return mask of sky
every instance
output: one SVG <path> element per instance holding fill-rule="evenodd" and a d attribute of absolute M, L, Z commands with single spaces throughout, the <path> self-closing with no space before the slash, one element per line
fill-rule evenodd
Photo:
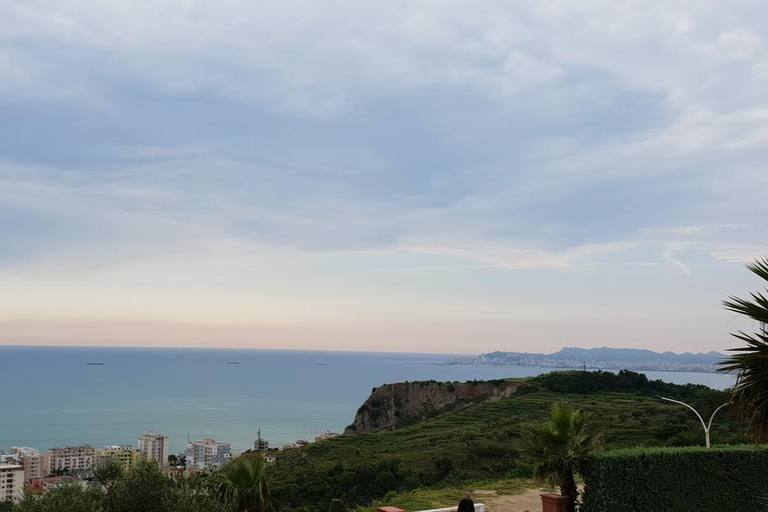
<path fill-rule="evenodd" d="M 762 1 L 483 1 L 359 2 L 139 0 L 5 0 L 0 3 L 0 344 L 184 346 L 477 353 L 495 350 L 551 352 L 565 346 L 611 346 L 699 352 L 737 346 L 728 332 L 754 327 L 722 310 L 721 300 L 761 288 L 743 263 L 768 251 L 768 21 Z"/>

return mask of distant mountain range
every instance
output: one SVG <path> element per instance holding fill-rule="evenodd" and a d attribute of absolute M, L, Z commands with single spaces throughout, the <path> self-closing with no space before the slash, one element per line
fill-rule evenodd
<path fill-rule="evenodd" d="M 586 349 L 571 347 L 566 347 L 557 352 L 550 354 L 507 352 L 499 351 L 483 354 L 470 362 L 478 364 L 555 367 L 560 368 L 573 368 L 608 369 L 687 371 L 716 371 L 720 363 L 727 356 L 714 350 L 706 353 L 681 353 L 665 352 L 661 353 L 643 349 L 621 348 L 611 348 L 607 347 Z"/>
<path fill-rule="evenodd" d="M 572 347 L 566 347 L 557 352 L 550 357 L 583 359 L 588 361 L 593 360 L 620 360 L 641 362 L 652 360 L 695 363 L 716 364 L 725 358 L 724 354 L 714 351 L 703 353 L 693 353 L 687 352 L 680 354 L 669 351 L 660 353 L 644 349 L 620 348 L 611 348 L 607 347 L 587 349 Z"/>

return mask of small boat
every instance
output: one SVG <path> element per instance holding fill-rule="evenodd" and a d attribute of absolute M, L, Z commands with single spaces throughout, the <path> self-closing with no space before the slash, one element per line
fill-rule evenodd
<path fill-rule="evenodd" d="M 102 366 L 105 364 L 102 362 L 87 362 L 86 365 L 91 366 Z"/>
<path fill-rule="evenodd" d="M 314 363 L 315 366 L 327 366 L 327 363 Z"/>
<path fill-rule="evenodd" d="M 236 365 L 240 364 L 239 361 L 227 361 L 226 364 L 229 365 Z"/>

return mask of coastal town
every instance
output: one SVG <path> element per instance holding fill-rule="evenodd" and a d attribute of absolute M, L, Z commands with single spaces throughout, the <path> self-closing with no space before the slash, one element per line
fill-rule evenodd
<path fill-rule="evenodd" d="M 467 364 L 501 366 L 535 367 L 557 369 L 582 369 L 615 371 L 626 370 L 643 372 L 648 371 L 717 373 L 725 356 L 721 353 L 713 351 L 706 353 L 688 353 L 678 354 L 670 352 L 663 353 L 646 350 L 627 348 L 598 348 L 584 349 L 566 346 L 557 352 L 550 354 L 496 351 L 482 354 L 476 357 L 457 358 L 450 364 Z"/>
<path fill-rule="evenodd" d="M 170 451 L 170 435 L 151 431 L 139 437 L 136 447 L 132 445 L 108 445 L 101 448 L 96 448 L 88 444 L 76 446 L 55 447 L 44 451 L 25 446 L 12 446 L 8 449 L 0 451 L 0 502 L 16 503 L 22 500 L 25 494 L 36 495 L 67 485 L 101 485 L 94 474 L 94 468 L 108 460 L 117 462 L 124 471 L 131 471 L 141 459 L 156 461 L 169 474 L 204 472 L 214 471 L 240 455 L 232 454 L 231 444 L 210 438 L 195 441 L 188 439 L 184 451 L 176 454 Z M 252 448 L 243 453 L 263 453 L 266 463 L 271 464 L 276 462 L 280 452 L 308 445 L 312 442 L 319 442 L 341 435 L 330 430 L 318 435 L 312 441 L 302 440 L 270 449 L 268 440 L 262 438 L 259 428 Z"/>

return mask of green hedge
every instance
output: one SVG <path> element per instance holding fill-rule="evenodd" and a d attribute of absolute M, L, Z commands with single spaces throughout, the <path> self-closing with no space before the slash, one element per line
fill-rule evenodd
<path fill-rule="evenodd" d="M 768 510 L 768 446 L 718 446 L 708 449 L 701 447 L 671 448 L 639 448 L 608 451 L 589 461 L 583 471 L 585 485 L 582 512 L 653 511 L 698 512 L 704 511 L 737 512 Z"/>

